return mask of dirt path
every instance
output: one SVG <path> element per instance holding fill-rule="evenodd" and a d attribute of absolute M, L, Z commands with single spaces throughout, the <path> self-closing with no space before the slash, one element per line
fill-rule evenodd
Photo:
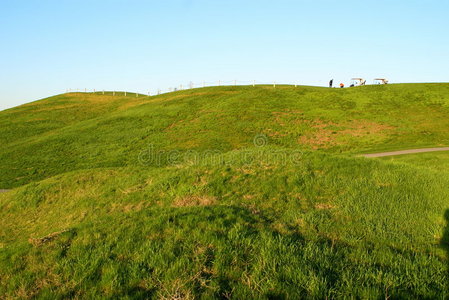
<path fill-rule="evenodd" d="M 10 190 L 4 189 L 0 189 L 0 193 L 4 193 L 9 191 Z"/>
<path fill-rule="evenodd" d="M 428 148 L 414 149 L 397 151 L 369 154 L 362 154 L 361 156 L 367 157 L 369 158 L 378 157 L 393 156 L 406 154 L 423 153 L 432 152 L 445 151 L 449 151 L 449 147 L 441 147 L 439 148 Z"/>

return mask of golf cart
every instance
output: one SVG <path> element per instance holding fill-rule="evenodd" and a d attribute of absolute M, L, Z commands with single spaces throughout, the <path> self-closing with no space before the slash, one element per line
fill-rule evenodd
<path fill-rule="evenodd" d="M 351 79 L 351 83 L 350 87 L 358 86 L 362 86 L 366 84 L 366 80 L 362 78 L 353 78 Z"/>
<path fill-rule="evenodd" d="M 377 78 L 375 79 L 374 80 L 374 84 L 388 84 L 389 81 L 387 79 L 383 78 Z"/>

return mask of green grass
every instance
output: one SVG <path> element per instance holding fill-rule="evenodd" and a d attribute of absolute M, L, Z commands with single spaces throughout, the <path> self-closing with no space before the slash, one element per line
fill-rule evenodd
<path fill-rule="evenodd" d="M 441 167 L 447 154 L 441 153 L 415 160 L 423 163 L 393 162 L 388 159 L 370 159 L 355 157 L 358 153 L 449 144 L 448 120 L 449 84 L 418 84 L 411 85 L 371 86 L 345 90 L 308 87 L 220 87 L 190 90 L 151 97 L 127 97 L 78 94 L 62 95 L 1 112 L 0 119 L 2 138 L 0 188 L 15 188 L 8 193 L 0 194 L 0 298 L 188 298 L 289 298 L 449 298 L 449 175 Z"/>
<path fill-rule="evenodd" d="M 449 171 L 449 152 L 434 152 L 430 153 L 424 153 L 404 155 L 389 157 L 383 157 L 382 160 L 397 163 L 404 163 L 425 168 L 439 171 L 440 172 L 445 172 Z"/>
<path fill-rule="evenodd" d="M 312 149 L 335 153 L 355 153 L 429 146 L 449 145 L 446 129 L 448 125 L 449 84 L 424 84 L 418 85 L 368 86 L 360 88 L 343 90 L 308 87 L 216 87 L 184 91 L 153 97 L 119 97 L 85 94 L 62 95 L 2 112 L 0 121 L 3 146 L 0 150 L 0 188 L 14 187 L 69 171 L 90 168 L 135 165 L 137 155 L 151 144 L 159 151 L 174 150 L 211 150 L 228 151 L 253 146 L 253 137 L 258 134 L 266 134 L 269 144 L 290 148 Z"/>

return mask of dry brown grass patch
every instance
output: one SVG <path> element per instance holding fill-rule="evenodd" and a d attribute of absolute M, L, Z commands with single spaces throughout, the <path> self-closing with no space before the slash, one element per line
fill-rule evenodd
<path fill-rule="evenodd" d="M 204 176 L 199 176 L 201 177 L 197 178 L 196 182 L 193 184 L 196 186 L 206 186 L 208 183 L 207 178 Z"/>
<path fill-rule="evenodd" d="M 124 189 L 119 189 L 121 192 L 122 193 L 126 195 L 134 193 L 139 191 L 145 189 L 145 187 L 149 184 L 140 184 Z"/>
<path fill-rule="evenodd" d="M 214 205 L 216 202 L 216 198 L 212 196 L 208 196 L 204 195 L 200 196 L 190 195 L 189 196 L 176 198 L 172 204 L 172 206 L 179 207 L 200 206 L 205 206 Z"/>
<path fill-rule="evenodd" d="M 144 202 L 139 202 L 141 203 L 125 205 L 123 208 L 123 212 L 138 211 L 140 211 L 146 207 L 146 203 Z"/>
<path fill-rule="evenodd" d="M 252 168 L 247 166 L 243 166 L 243 167 L 237 169 L 237 171 L 241 172 L 242 173 L 247 175 L 250 174 L 255 174 L 255 170 Z"/>
<path fill-rule="evenodd" d="M 274 117 L 276 123 L 284 127 L 286 123 L 291 124 L 291 123 L 296 124 L 303 123 L 304 121 L 305 120 L 301 117 L 303 114 L 303 112 L 298 110 L 284 110 L 286 111 L 271 112 Z"/>
<path fill-rule="evenodd" d="M 323 210 L 326 209 L 332 209 L 336 208 L 336 206 L 331 204 L 325 203 L 318 203 L 320 204 L 316 204 L 315 207 L 317 209 Z"/>
<path fill-rule="evenodd" d="M 222 91 L 220 92 L 198 92 L 194 93 L 182 94 L 174 96 L 171 96 L 163 99 L 163 101 L 168 101 L 185 98 L 192 97 L 210 95 L 216 96 L 221 95 L 226 95 L 240 93 L 237 91 Z"/>
<path fill-rule="evenodd" d="M 29 237 L 28 242 L 34 246 L 40 246 L 44 244 L 52 241 L 58 237 L 60 235 L 66 232 L 68 232 L 68 230 L 62 230 L 64 231 L 55 232 L 48 235 L 44 237 L 38 238 L 30 238 Z"/>
<path fill-rule="evenodd" d="M 338 124 L 317 119 L 313 121 L 303 121 L 307 123 L 312 130 L 299 138 L 298 143 L 311 146 L 312 149 L 325 149 L 344 144 L 344 138 L 361 138 L 370 135 L 381 137 L 386 136 L 388 132 L 394 129 L 393 126 L 381 124 L 365 120 L 354 120 L 348 121 Z"/>

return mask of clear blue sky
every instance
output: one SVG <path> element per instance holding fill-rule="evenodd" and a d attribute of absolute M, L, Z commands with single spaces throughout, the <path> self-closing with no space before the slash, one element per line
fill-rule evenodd
<path fill-rule="evenodd" d="M 64 92 L 68 88 L 78 88 L 137 91 L 144 92 L 178 85 L 182 83 L 223 80 L 272 81 L 326 86 L 330 78 L 347 83 L 351 77 L 359 76 L 369 79 L 380 76 L 388 77 L 391 82 L 449 82 L 449 0 L 421 0 L 337 1 L 311 0 L 294 1 L 280 0 L 151 0 L 147 1 L 81 0 L 30 1 L 20 0 L 0 0 L 0 110 L 37 99 Z"/>

